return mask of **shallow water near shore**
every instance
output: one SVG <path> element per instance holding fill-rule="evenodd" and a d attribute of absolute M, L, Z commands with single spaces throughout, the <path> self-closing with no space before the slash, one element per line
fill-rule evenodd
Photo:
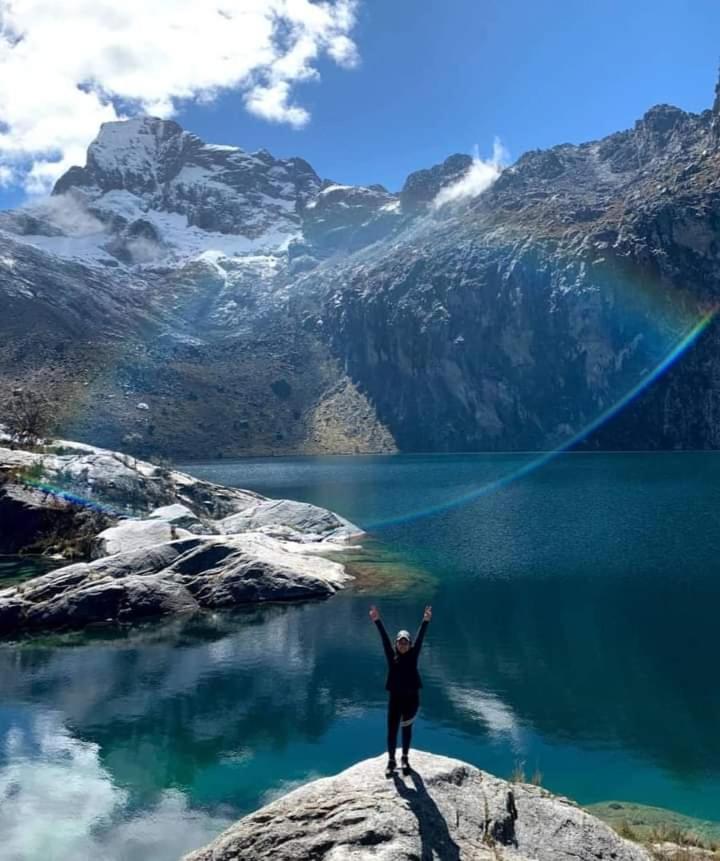
<path fill-rule="evenodd" d="M 211 839 L 225 824 L 300 783 L 384 751 L 384 668 L 380 642 L 366 612 L 376 602 L 389 629 L 418 626 L 426 602 L 435 609 L 420 666 L 425 686 L 414 741 L 419 748 L 461 758 L 506 778 L 520 765 L 529 779 L 538 770 L 546 787 L 587 804 L 618 798 L 720 822 L 720 687 L 717 683 L 720 533 L 720 455 L 709 453 L 662 454 L 567 454 L 493 492 L 459 507 L 446 506 L 473 489 L 524 467 L 528 455 L 437 455 L 259 459 L 187 465 L 185 471 L 215 481 L 324 505 L 372 530 L 363 550 L 349 555 L 358 579 L 353 587 L 325 602 L 257 608 L 180 620 L 124 631 L 54 637 L 0 649 L 4 695 L 0 709 L 0 828 L 10 858 L 174 858 Z M 407 516 L 433 507 L 437 513 L 422 517 Z"/>
<path fill-rule="evenodd" d="M 48 572 L 67 563 L 54 558 L 39 556 L 17 556 L 0 554 L 0 589 L 16 585 L 24 581 Z"/>

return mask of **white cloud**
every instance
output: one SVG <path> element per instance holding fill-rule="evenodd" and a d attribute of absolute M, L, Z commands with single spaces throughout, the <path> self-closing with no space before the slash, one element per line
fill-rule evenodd
<path fill-rule="evenodd" d="M 89 234 L 99 233 L 104 230 L 104 225 L 94 216 L 76 199 L 69 195 L 61 195 L 47 198 L 33 208 L 33 214 L 48 221 L 52 225 L 59 228 L 67 236 L 85 236 Z"/>
<path fill-rule="evenodd" d="M 286 121 L 296 127 L 303 127 L 309 121 L 309 114 L 304 108 L 288 104 L 290 92 L 290 84 L 286 81 L 279 81 L 271 85 L 254 87 L 245 97 L 245 104 L 251 112 L 265 119 L 272 121 Z"/>
<path fill-rule="evenodd" d="M 486 161 L 480 158 L 477 146 L 476 146 L 473 162 L 467 173 L 460 179 L 454 183 L 443 188 L 434 199 L 432 206 L 436 209 L 448 203 L 454 203 L 469 198 L 476 197 L 490 187 L 500 175 L 510 156 L 498 137 L 494 141 L 492 158 Z"/>
<path fill-rule="evenodd" d="M 44 191 L 72 164 L 84 164 L 85 149 L 103 122 L 145 113 L 166 118 L 174 113 L 182 100 L 210 101 L 225 89 L 241 91 L 247 110 L 265 119 L 301 127 L 309 121 L 308 111 L 293 102 L 293 84 L 319 78 L 315 65 L 323 54 L 347 69 L 359 61 L 351 36 L 358 0 L 219 0 L 211 5 L 204 0 L 93 0 L 64 0 L 60 11 L 56 0 L 0 0 L 0 180 L 2 184 L 21 171 L 29 191 Z"/>
<path fill-rule="evenodd" d="M 230 824 L 228 820 L 191 808 L 185 795 L 177 790 L 168 790 L 159 795 L 155 804 L 134 812 L 128 791 L 116 785 L 102 763 L 98 745 L 72 737 L 56 712 L 35 717 L 31 726 L 11 728 L 0 742 L 6 763 L 0 766 L 0 833 L 3 837 L 2 856 L 5 861 L 25 861 L 32 858 L 71 858 L 75 861 L 93 861 L 98 858 L 115 861 L 145 858 L 155 861 L 173 861 L 186 853 L 207 843 Z"/>
<path fill-rule="evenodd" d="M 515 750 L 521 750 L 523 746 L 523 735 L 521 723 L 510 707 L 496 696 L 476 689 L 462 687 L 458 685 L 451 685 L 446 689 L 449 698 L 453 704 L 471 718 L 480 721 L 485 725 L 490 736 L 495 737 L 507 737 Z"/>

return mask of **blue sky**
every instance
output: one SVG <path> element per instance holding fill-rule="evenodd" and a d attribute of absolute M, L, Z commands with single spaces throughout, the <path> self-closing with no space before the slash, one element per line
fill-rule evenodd
<path fill-rule="evenodd" d="M 664 101 L 694 112 L 710 107 L 720 59 L 720 1 L 645 0 L 585 2 L 562 0 L 368 0 L 361 7 L 355 38 L 361 58 L 360 67 L 349 71 L 326 64 L 320 67 L 322 80 L 298 86 L 298 97 L 312 114 L 312 121 L 302 130 L 270 125 L 247 115 L 230 94 L 209 108 L 190 107 L 177 118 L 182 124 L 206 139 L 255 149 L 264 146 L 278 156 L 303 155 L 321 175 L 349 183 L 380 182 L 396 190 L 411 171 L 437 163 L 455 151 L 470 152 L 477 142 L 483 155 L 490 155 L 494 134 L 500 137 L 514 159 L 528 149 L 593 139 L 632 125 L 650 106 Z"/>
<path fill-rule="evenodd" d="M 265 147 L 278 156 L 298 155 L 307 159 L 321 176 L 348 183 L 380 183 L 397 190 L 409 172 L 438 162 L 455 151 L 469 152 L 478 143 L 481 155 L 490 155 L 494 136 L 499 136 L 514 160 L 528 149 L 593 139 L 632 125 L 651 105 L 666 102 L 694 112 L 710 107 L 720 59 L 720 1 L 647 0 L 586 2 L 510 0 L 361 0 L 351 34 L 361 61 L 353 68 L 342 67 L 326 55 L 314 64 L 320 79 L 293 83 L 293 100 L 309 112 L 311 119 L 302 129 L 250 115 L 239 91 L 228 91 L 211 103 L 181 102 L 176 120 L 209 142 L 239 145 L 250 150 Z M 16 189 L 7 188 L 0 195 L 0 206 L 14 205 L 23 195 Z"/>

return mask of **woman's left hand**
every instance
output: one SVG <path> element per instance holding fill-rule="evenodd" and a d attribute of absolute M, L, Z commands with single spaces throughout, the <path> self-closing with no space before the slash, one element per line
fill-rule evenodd
<path fill-rule="evenodd" d="M 432 616 L 432 608 L 429 604 L 425 608 L 423 616 L 423 620 L 428 622 L 431 620 Z"/>

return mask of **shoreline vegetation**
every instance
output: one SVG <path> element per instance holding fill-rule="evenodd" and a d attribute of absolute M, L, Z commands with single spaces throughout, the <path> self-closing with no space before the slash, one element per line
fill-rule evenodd
<path fill-rule="evenodd" d="M 609 801 L 585 805 L 585 809 L 609 825 L 621 836 L 650 848 L 664 846 L 657 857 L 674 861 L 706 857 L 711 858 L 720 858 L 720 821 L 710 821 L 689 816 L 669 809 L 629 802 Z"/>

